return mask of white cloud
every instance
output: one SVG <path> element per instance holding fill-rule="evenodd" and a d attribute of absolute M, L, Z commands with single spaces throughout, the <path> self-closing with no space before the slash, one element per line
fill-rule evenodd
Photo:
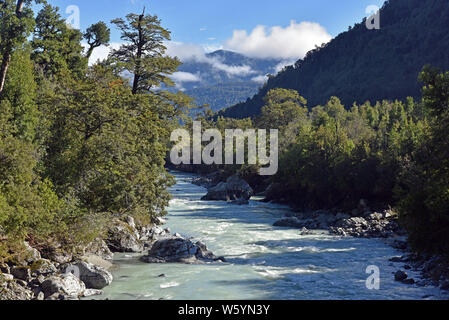
<path fill-rule="evenodd" d="M 234 30 L 232 38 L 225 41 L 224 46 L 225 49 L 236 51 L 251 57 L 264 58 L 298 59 L 303 58 L 308 51 L 315 48 L 315 45 L 320 45 L 331 40 L 331 36 L 321 24 L 310 22 L 304 22 L 298 23 L 292 20 L 289 26 L 285 27 L 275 26 L 270 28 L 268 32 L 266 26 L 259 25 L 248 34 L 246 30 Z"/>
<path fill-rule="evenodd" d="M 212 58 L 207 56 L 205 48 L 201 46 L 193 44 L 189 44 L 176 42 L 166 42 L 167 51 L 167 55 L 177 57 L 184 62 L 197 62 L 210 64 L 214 69 L 225 72 L 229 77 L 236 76 L 243 76 L 250 75 L 256 73 L 250 66 L 244 65 L 228 65 L 224 63 L 217 58 Z"/>
<path fill-rule="evenodd" d="M 170 77 L 171 79 L 177 83 L 190 82 L 200 82 L 201 80 L 201 78 L 197 75 L 187 72 L 174 72 Z"/>
<path fill-rule="evenodd" d="M 263 84 L 268 80 L 268 76 L 266 75 L 258 75 L 260 76 L 253 77 L 251 80 L 254 82 L 258 83 Z"/>
<path fill-rule="evenodd" d="M 284 60 L 277 64 L 274 68 L 274 70 L 275 74 L 276 74 L 281 71 L 284 67 L 292 65 L 298 60 L 296 59 L 292 59 L 288 60 Z"/>
<path fill-rule="evenodd" d="M 121 45 L 121 43 L 112 43 L 108 46 L 104 46 L 104 45 L 94 49 L 94 50 L 89 60 L 89 65 L 93 65 L 95 63 L 99 60 L 101 61 L 107 58 L 112 49 L 118 49 Z M 82 43 L 82 44 L 87 51 L 88 44 L 87 43 Z"/>

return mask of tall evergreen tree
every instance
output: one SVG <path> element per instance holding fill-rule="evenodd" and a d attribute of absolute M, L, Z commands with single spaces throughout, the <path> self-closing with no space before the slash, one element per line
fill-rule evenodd
<path fill-rule="evenodd" d="M 32 57 L 35 62 L 46 76 L 52 76 L 64 70 L 69 71 L 74 75 L 79 76 L 83 75 L 87 66 L 87 60 L 83 55 L 83 46 L 80 44 L 83 36 L 79 30 L 72 29 L 67 26 L 65 21 L 58 12 L 59 8 L 46 4 L 36 17 L 36 27 L 32 43 L 34 51 Z"/>
<path fill-rule="evenodd" d="M 121 39 L 126 42 L 118 49 L 112 52 L 111 57 L 119 61 L 118 65 L 123 69 L 133 74 L 133 79 L 132 90 L 133 94 L 147 92 L 163 83 L 167 85 L 173 85 L 173 81 L 167 76 L 175 72 L 177 68 L 181 63 L 178 59 L 164 56 L 166 49 L 162 41 L 170 40 L 170 32 L 161 26 L 161 22 L 157 16 L 145 15 L 145 8 L 141 14 L 130 14 L 126 16 L 126 21 L 123 19 L 116 19 L 111 21 L 122 31 Z"/>

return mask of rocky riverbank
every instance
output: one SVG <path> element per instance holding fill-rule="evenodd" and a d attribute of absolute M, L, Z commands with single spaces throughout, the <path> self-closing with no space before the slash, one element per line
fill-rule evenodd
<path fill-rule="evenodd" d="M 406 232 L 400 227 L 397 214 L 392 210 L 373 211 L 367 206 L 366 201 L 361 200 L 358 207 L 348 213 L 322 210 L 307 212 L 292 212 L 275 222 L 273 226 L 298 229 L 299 233 L 303 235 L 313 234 L 319 230 L 324 230 L 337 236 L 363 238 L 381 238 L 388 244 L 403 252 L 403 256 L 390 258 L 390 263 L 398 265 L 398 271 L 392 276 L 397 281 L 407 285 L 428 286 L 438 287 L 442 290 L 449 291 L 449 258 L 431 255 L 420 255 L 413 253 L 406 240 Z M 226 184 L 222 183 L 222 175 L 218 172 L 194 178 L 189 182 L 208 188 L 208 194 L 216 194 L 217 188 L 221 193 L 221 197 L 217 197 L 213 200 L 227 200 Z M 265 192 L 257 195 L 266 196 L 265 201 L 273 200 L 269 196 L 276 192 L 281 192 L 281 186 L 270 185 Z M 410 271 L 419 272 L 421 276 L 420 279 L 414 279 L 409 275 Z M 238 185 L 243 186 L 241 190 L 245 190 L 245 183 L 240 181 Z M 238 180 L 234 175 L 232 180 Z"/>
<path fill-rule="evenodd" d="M 97 239 L 82 249 L 80 254 L 72 254 L 56 250 L 38 250 L 25 241 L 23 245 L 26 252 L 22 253 L 23 259 L 11 259 L 0 264 L 0 300 L 77 300 L 81 298 L 102 294 L 101 289 L 111 284 L 113 277 L 110 271 L 113 267 L 112 261 L 114 253 L 122 252 L 139 253 L 148 252 L 139 259 L 147 263 L 163 263 L 168 262 L 191 263 L 202 263 L 218 261 L 224 261 L 224 258 L 218 258 L 201 242 L 194 242 L 177 234 L 172 235 L 169 229 L 165 229 L 161 226 L 166 222 L 163 218 L 158 218 L 150 225 L 144 226 L 136 224 L 132 217 L 126 217 L 126 219 L 113 221 L 105 239 Z"/>

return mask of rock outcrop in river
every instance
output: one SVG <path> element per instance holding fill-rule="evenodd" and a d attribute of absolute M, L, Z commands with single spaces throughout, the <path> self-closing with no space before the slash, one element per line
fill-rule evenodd
<path fill-rule="evenodd" d="M 249 200 L 254 193 L 253 190 L 246 181 L 236 174 L 230 177 L 224 182 L 219 182 L 216 186 L 208 188 L 208 193 L 201 200 L 207 200 L 230 201 L 238 201 L 240 205 L 245 203 L 244 202 Z"/>
<path fill-rule="evenodd" d="M 174 236 L 156 241 L 152 246 L 147 255 L 140 258 L 141 261 L 148 263 L 163 263 L 172 262 L 192 264 L 192 263 L 211 262 L 219 260 L 212 252 L 207 249 L 206 245 L 198 241 L 195 243 L 188 239 L 183 238 L 179 236 Z"/>

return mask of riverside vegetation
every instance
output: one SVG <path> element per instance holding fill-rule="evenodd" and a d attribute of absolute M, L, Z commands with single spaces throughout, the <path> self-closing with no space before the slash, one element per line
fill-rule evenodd
<path fill-rule="evenodd" d="M 111 232 L 125 232 L 125 240 L 134 240 L 133 229 L 127 224 L 121 227 L 122 219 L 133 219 L 137 226 L 149 226 L 164 213 L 170 197 L 166 187 L 174 182 L 163 167 L 170 133 L 190 106 L 192 100 L 183 94 L 151 90 L 163 84 L 172 85 L 169 75 L 175 72 L 180 63 L 177 58 L 166 57 L 163 41 L 171 39 L 169 31 L 163 28 L 158 17 L 148 14 L 131 14 L 111 22 L 121 31 L 123 45 L 112 53 L 106 61 L 88 67 L 88 59 L 94 48 L 109 43 L 110 32 L 105 23 L 99 22 L 88 28 L 85 33 L 69 28 L 59 13 L 58 8 L 39 0 L 1 0 L 0 5 L 0 80 L 0 297 L 5 298 L 42 298 L 80 295 L 84 286 L 97 289 L 87 281 L 83 284 L 69 275 L 55 276 L 66 268 L 65 263 L 75 263 L 93 247 L 96 254 L 109 251 L 101 239 L 108 239 L 112 249 Z M 84 269 L 79 267 L 81 274 L 100 274 L 90 265 Z M 120 76 L 124 74 L 132 74 L 132 83 Z M 89 44 L 85 54 L 82 43 L 83 38 Z M 111 282 L 107 275 L 105 283 Z"/>

